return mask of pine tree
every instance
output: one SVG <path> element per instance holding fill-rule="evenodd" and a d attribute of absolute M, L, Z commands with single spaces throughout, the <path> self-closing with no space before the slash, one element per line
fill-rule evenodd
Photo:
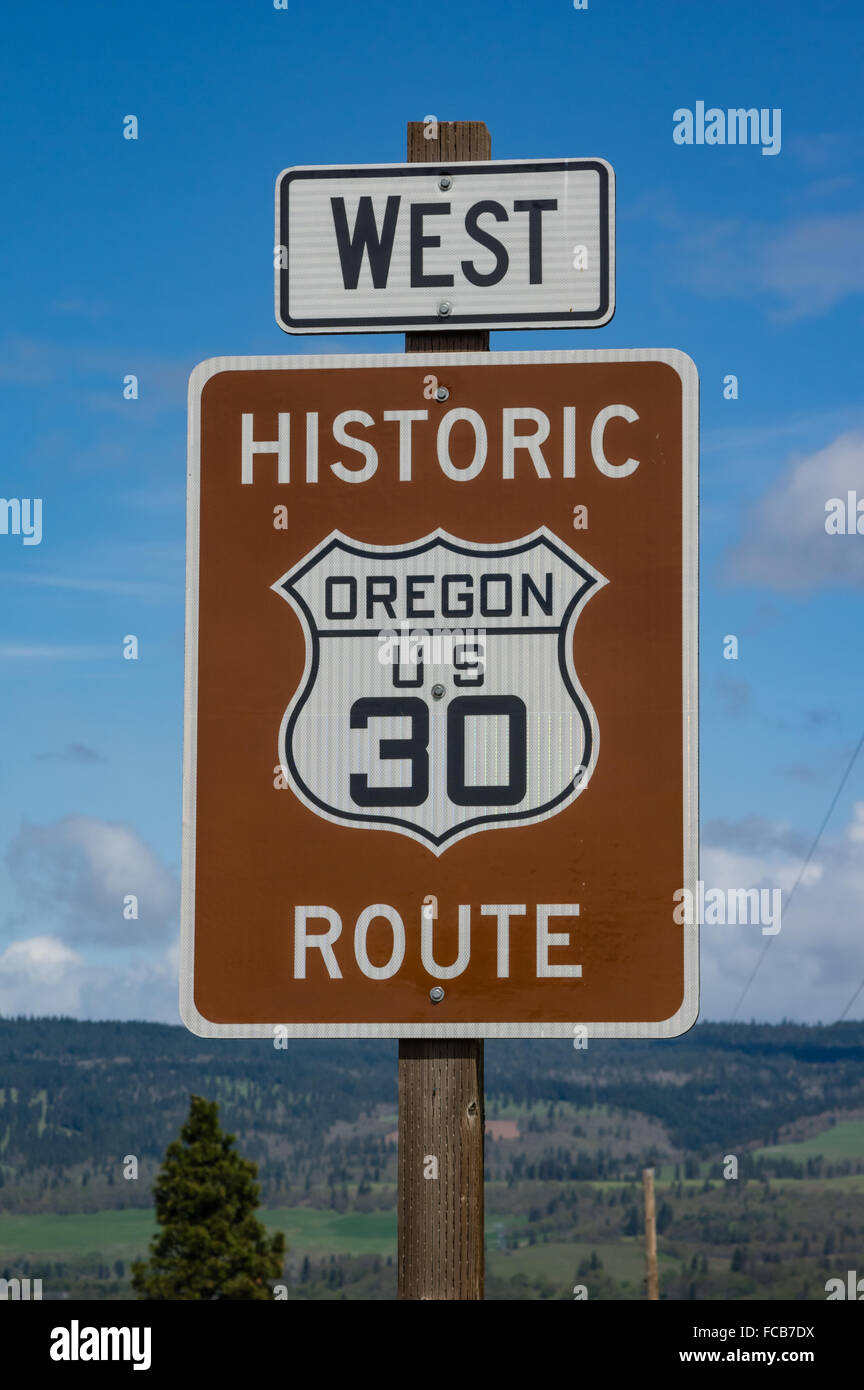
<path fill-rule="evenodd" d="M 177 1140 L 170 1144 L 154 1187 L 157 1220 L 162 1229 L 151 1241 L 149 1260 L 132 1265 L 132 1285 L 140 1300 L 267 1300 L 272 1296 L 267 1281 L 280 1277 L 285 1255 L 284 1234 L 269 1235 L 255 1215 L 260 1195 L 256 1165 L 233 1151 L 235 1137 L 220 1130 L 217 1104 L 192 1095 L 188 1118 Z"/>

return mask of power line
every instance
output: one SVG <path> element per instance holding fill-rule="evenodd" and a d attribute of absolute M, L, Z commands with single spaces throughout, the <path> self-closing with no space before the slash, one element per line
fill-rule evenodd
<path fill-rule="evenodd" d="M 838 1023 L 842 1021 L 864 988 L 864 979 L 858 987 L 841 1014 L 835 1022 Z"/>
<path fill-rule="evenodd" d="M 864 732 L 857 745 L 805 859 L 788 899 L 785 910 L 787 914 L 800 884 L 816 850 L 826 826 L 833 812 L 854 765 L 864 744 Z M 769 937 L 766 942 L 749 978 L 740 995 L 730 1019 L 733 1021 L 763 962 L 774 937 Z M 847 1010 L 857 997 L 859 990 L 847 1006 Z M 863 980 L 861 988 L 864 988 Z"/>

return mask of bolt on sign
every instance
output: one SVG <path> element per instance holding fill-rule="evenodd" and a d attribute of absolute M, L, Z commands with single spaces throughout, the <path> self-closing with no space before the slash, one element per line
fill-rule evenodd
<path fill-rule="evenodd" d="M 282 172 L 276 184 L 275 313 L 280 327 L 290 333 L 405 331 L 439 326 L 513 328 L 597 327 L 609 322 L 614 312 L 614 173 L 602 158 L 426 164 L 292 167 Z"/>
<path fill-rule="evenodd" d="M 698 1007 L 697 925 L 675 921 L 681 888 L 696 888 L 697 378 L 691 359 L 678 352 L 643 350 L 212 359 L 196 368 L 191 380 L 181 1011 L 190 1029 L 212 1036 L 391 1036 L 395 1037 L 576 1036 L 674 1036 L 693 1024 Z"/>

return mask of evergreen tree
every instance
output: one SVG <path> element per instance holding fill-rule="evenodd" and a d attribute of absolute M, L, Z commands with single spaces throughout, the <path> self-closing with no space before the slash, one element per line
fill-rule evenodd
<path fill-rule="evenodd" d="M 267 1281 L 280 1277 L 285 1253 L 284 1234 L 269 1235 L 255 1215 L 261 1190 L 255 1181 L 258 1166 L 233 1151 L 235 1137 L 220 1130 L 217 1104 L 192 1095 L 189 1114 L 178 1139 L 170 1144 L 154 1188 L 157 1220 L 162 1229 L 151 1241 L 149 1260 L 132 1265 L 132 1285 L 140 1300 L 267 1300 L 272 1296 Z"/>
<path fill-rule="evenodd" d="M 634 1237 L 640 1234 L 642 1228 L 638 1208 L 634 1205 L 629 1208 L 622 1228 L 622 1234 L 630 1237 Z"/>

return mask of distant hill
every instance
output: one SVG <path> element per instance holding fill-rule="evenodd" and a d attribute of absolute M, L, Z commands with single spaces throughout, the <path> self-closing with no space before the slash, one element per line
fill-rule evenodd
<path fill-rule="evenodd" d="M 279 1051 L 268 1041 L 200 1040 L 178 1025 L 50 1019 L 0 1019 L 0 1209 L 8 1211 L 82 1211 L 148 1205 L 151 1178 L 184 1117 L 191 1092 L 219 1100 L 224 1124 L 238 1135 L 243 1153 L 259 1162 L 264 1204 L 333 1201 L 345 1185 L 392 1181 L 395 1176 L 397 1045 L 389 1041 L 294 1041 Z M 604 1144 L 583 1125 L 585 1145 L 568 1125 L 566 1149 L 555 1134 L 557 1155 L 545 1164 L 548 1177 L 587 1179 L 635 1170 L 642 1161 L 715 1159 L 731 1148 L 756 1149 L 811 1130 L 815 1119 L 864 1109 L 864 1023 L 828 1026 L 702 1024 L 680 1039 L 661 1042 L 591 1041 L 585 1050 L 562 1041 L 489 1041 L 486 1048 L 487 1117 L 541 1106 L 543 1111 L 522 1118 L 520 1140 L 490 1142 L 490 1176 L 525 1173 L 532 1133 L 553 1129 L 555 1106 L 589 1112 L 601 1106 L 642 1121 L 638 1143 Z M 123 1180 L 123 1159 L 131 1154 L 139 1161 L 139 1181 Z"/>

